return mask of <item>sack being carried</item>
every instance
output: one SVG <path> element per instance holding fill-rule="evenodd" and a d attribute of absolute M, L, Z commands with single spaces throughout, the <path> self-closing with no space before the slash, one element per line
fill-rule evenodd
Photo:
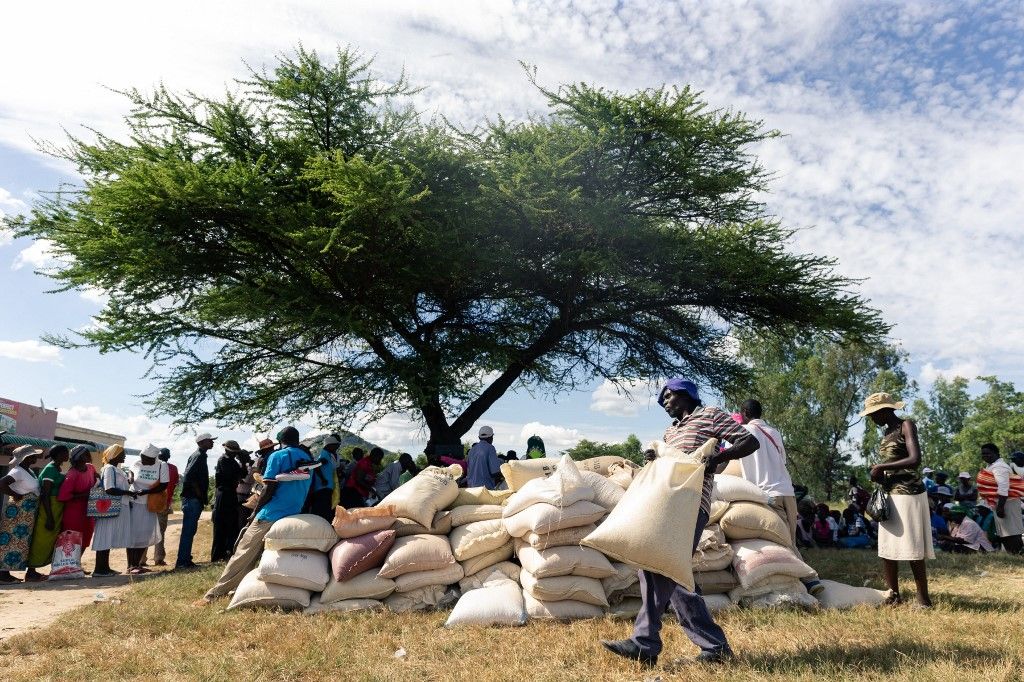
<path fill-rule="evenodd" d="M 614 560 L 624 562 L 668 577 L 689 590 L 695 589 L 692 568 L 692 543 L 699 511 L 704 477 L 704 465 L 666 457 L 649 463 L 639 472 L 617 506 L 597 529 L 585 538 L 581 544 L 596 549 Z M 710 439 L 698 450 L 713 449 L 717 444 L 717 439 Z M 676 542 L 666 542 L 666 538 L 676 538 Z"/>

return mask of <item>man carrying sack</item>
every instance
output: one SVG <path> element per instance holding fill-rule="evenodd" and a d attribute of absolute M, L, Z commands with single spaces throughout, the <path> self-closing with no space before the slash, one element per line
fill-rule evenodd
<path fill-rule="evenodd" d="M 655 665 L 662 648 L 660 633 L 662 617 L 670 605 L 675 611 L 681 626 L 691 641 L 702 650 L 695 660 L 702 663 L 725 663 L 733 657 L 733 653 L 720 626 L 716 624 L 701 596 L 663 575 L 642 569 L 639 573 L 642 605 L 635 622 L 633 638 L 623 640 L 602 640 L 601 644 L 612 653 L 651 666 Z M 664 435 L 664 443 L 684 453 L 692 453 L 710 439 L 729 442 L 733 445 L 705 459 L 704 479 L 691 551 L 695 550 L 709 518 L 714 475 L 719 466 L 728 461 L 749 455 L 758 448 L 758 440 L 721 409 L 702 405 L 696 385 L 690 381 L 678 378 L 669 380 L 659 393 L 658 402 L 673 420 Z"/>

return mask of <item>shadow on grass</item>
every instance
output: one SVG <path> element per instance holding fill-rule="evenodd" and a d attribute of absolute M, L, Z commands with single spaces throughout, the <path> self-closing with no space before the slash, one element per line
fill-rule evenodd
<path fill-rule="evenodd" d="M 991 665 L 995 661 L 994 650 L 971 646 L 945 644 L 941 646 L 933 646 L 926 642 L 897 637 L 883 646 L 845 646 L 839 643 L 812 645 L 801 649 L 794 653 L 787 652 L 765 653 L 744 653 L 742 661 L 757 671 L 768 673 L 792 673 L 809 670 L 822 674 L 836 669 L 883 673 L 895 673 L 909 665 L 924 664 L 937 660 L 955 660 L 966 669 Z"/>
<path fill-rule="evenodd" d="M 940 607 L 950 607 L 957 610 L 970 611 L 981 613 L 1013 613 L 1019 611 L 1020 606 L 1018 602 L 1003 599 L 938 592 L 932 592 L 933 601 Z"/>

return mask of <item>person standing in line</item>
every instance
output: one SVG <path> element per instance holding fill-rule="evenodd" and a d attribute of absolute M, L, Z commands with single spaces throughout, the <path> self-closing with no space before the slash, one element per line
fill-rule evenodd
<path fill-rule="evenodd" d="M 324 442 L 323 447 L 316 460 L 321 466 L 311 471 L 310 513 L 320 516 L 330 522 L 334 517 L 334 508 L 333 501 L 337 479 L 338 461 L 337 452 L 340 446 L 340 441 L 335 435 L 328 435 Z"/>
<path fill-rule="evenodd" d="M 479 441 L 472 446 L 468 454 L 467 487 L 484 487 L 490 490 L 496 489 L 501 481 L 500 468 L 501 462 L 493 445 L 494 433 L 492 427 L 485 425 L 478 430 Z"/>
<path fill-rule="evenodd" d="M 107 577 L 121 575 L 110 568 L 109 557 L 110 549 L 130 548 L 132 538 L 130 501 L 136 497 L 136 493 L 132 490 L 129 477 L 121 467 L 127 456 L 122 446 L 116 444 L 108 447 L 104 450 L 102 457 L 104 464 L 100 472 L 100 485 L 108 495 L 122 498 L 118 516 L 96 519 L 92 547 L 96 555 L 96 565 L 92 577 Z M 129 550 L 128 561 L 131 567 L 131 554 Z"/>
<path fill-rule="evenodd" d="M 217 461 L 214 474 L 215 495 L 212 513 L 213 536 L 211 547 L 211 562 L 227 561 L 231 555 L 241 527 L 239 522 L 240 516 L 238 505 L 237 487 L 246 474 L 239 460 L 245 453 L 234 439 L 223 443 L 224 451 Z"/>
<path fill-rule="evenodd" d="M 420 470 L 416 466 L 410 454 L 406 453 L 402 453 L 397 460 L 384 467 L 377 476 L 375 483 L 375 491 L 378 500 L 382 500 L 401 485 L 401 478 L 403 473 L 407 472 L 414 476 L 418 474 Z"/>
<path fill-rule="evenodd" d="M 1024 451 L 1015 451 L 1010 456 L 1010 461 L 1009 466 L 1012 474 L 1022 478 L 1024 478 Z"/>
<path fill-rule="evenodd" d="M 352 470 L 341 493 L 340 504 L 346 508 L 355 508 L 367 506 L 367 499 L 373 491 L 376 480 L 376 470 L 380 467 L 384 454 L 380 447 L 373 447 L 368 455 L 358 460 Z"/>
<path fill-rule="evenodd" d="M 23 445 L 13 451 L 8 473 L 0 479 L 0 497 L 8 496 L 0 515 L 0 583 L 13 583 L 19 581 L 9 572 L 26 570 L 33 532 L 36 523 L 40 485 L 38 479 L 31 468 L 43 450 L 29 445 Z"/>
<path fill-rule="evenodd" d="M 866 397 L 860 416 L 869 416 L 875 425 L 884 429 L 880 447 L 881 462 L 871 467 L 871 479 L 882 486 L 889 495 L 890 502 L 888 519 L 879 523 L 878 536 L 878 555 L 882 559 L 885 581 L 889 589 L 885 602 L 891 604 L 901 604 L 898 580 L 898 561 L 909 561 L 917 591 L 917 604 L 923 608 L 931 608 L 925 560 L 934 558 L 928 497 L 923 483 L 917 471 L 921 461 L 921 452 L 915 422 L 896 416 L 895 410 L 906 406 L 902 401 L 895 401 L 889 393 L 879 392 Z"/>
<path fill-rule="evenodd" d="M 995 444 L 988 443 L 981 445 L 981 457 L 987 465 L 984 470 L 994 479 L 995 487 L 994 494 L 988 494 L 988 502 L 994 506 L 996 532 L 1004 549 L 1011 554 L 1024 554 L 1024 521 L 1021 502 L 1018 490 L 1011 490 L 1011 478 L 1013 474 L 1010 464 L 1000 457 L 999 450 Z"/>
<path fill-rule="evenodd" d="M 258 449 L 255 454 L 254 471 L 262 476 L 265 471 L 270 455 L 274 452 L 276 445 L 274 441 L 269 438 L 263 438 L 258 445 Z"/>
<path fill-rule="evenodd" d="M 756 485 L 769 496 L 771 507 L 788 526 L 792 548 L 799 554 L 797 539 L 798 509 L 792 481 L 786 466 L 787 457 L 781 433 L 762 419 L 763 407 L 757 399 L 748 399 L 742 405 L 740 411 L 740 424 L 758 441 L 758 449 L 753 453 L 739 460 L 743 478 Z M 820 594 L 825 588 L 815 575 L 801 580 L 811 595 Z"/>
<path fill-rule="evenodd" d="M 201 514 L 209 499 L 209 474 L 207 457 L 209 450 L 213 448 L 215 437 L 208 433 L 201 433 L 196 438 L 197 449 L 188 459 L 183 475 L 181 498 L 183 519 L 175 569 L 189 569 L 197 567 L 192 558 L 192 547 Z"/>
<path fill-rule="evenodd" d="M 166 557 L 165 538 L 169 517 L 173 510 L 174 495 L 180 479 L 178 468 L 169 461 L 171 454 L 169 448 L 161 448 L 158 459 L 165 464 L 168 474 L 168 479 L 166 491 L 166 506 L 162 512 L 158 512 L 157 516 L 160 533 L 160 539 L 153 547 L 153 565 L 158 566 L 166 566 Z M 146 566 L 145 556 L 141 565 Z"/>
<path fill-rule="evenodd" d="M 651 666 L 655 665 L 662 648 L 660 633 L 664 614 L 671 605 L 687 637 L 702 651 L 695 660 L 700 663 L 718 664 L 727 662 L 734 657 L 723 630 L 714 620 L 700 594 L 688 590 L 667 577 L 642 569 L 639 573 L 642 606 L 634 624 L 634 637 L 624 640 L 602 640 L 601 644 L 611 653 Z M 696 385 L 686 379 L 670 379 L 659 393 L 658 402 L 673 420 L 664 435 L 664 443 L 685 453 L 692 452 L 712 438 L 733 444 L 708 458 L 706 464 L 702 492 L 692 545 L 695 551 L 709 518 L 714 475 L 719 466 L 731 460 L 745 457 L 757 449 L 759 441 L 721 409 L 702 405 Z"/>
<path fill-rule="evenodd" d="M 196 606 L 207 606 L 215 599 L 226 595 L 237 587 L 246 574 L 257 564 L 263 551 L 264 538 L 274 522 L 282 518 L 300 513 L 306 501 L 310 485 L 310 478 L 276 481 L 277 476 L 295 471 L 300 464 L 309 461 L 309 455 L 300 446 L 299 431 L 291 425 L 278 432 L 278 439 L 283 447 L 273 452 L 268 459 L 264 477 L 265 487 L 256 508 L 253 519 L 238 540 L 235 550 L 215 585 L 209 589 L 203 597 L 192 604 Z"/>
<path fill-rule="evenodd" d="M 158 512 L 166 508 L 166 490 L 169 480 L 167 465 L 159 460 L 160 450 L 150 443 L 141 453 L 139 458 L 130 469 L 130 488 L 135 494 L 135 498 L 128 501 L 131 514 L 131 534 L 128 551 L 129 571 L 132 576 L 151 572 L 142 565 L 149 547 L 160 541 L 162 537 L 159 525 Z"/>
<path fill-rule="evenodd" d="M 51 564 L 57 536 L 61 531 L 64 504 L 57 497 L 65 476 L 61 471 L 61 465 L 68 460 L 70 453 L 66 445 L 56 445 L 50 448 L 46 456 L 50 460 L 39 474 L 40 491 L 39 496 L 39 509 L 32 539 L 25 582 L 39 582 L 45 580 L 47 576 L 39 573 L 36 569 Z"/>
<path fill-rule="evenodd" d="M 62 531 L 76 531 L 81 533 L 81 544 L 82 550 L 90 546 L 96 520 L 87 515 L 89 493 L 99 477 L 91 462 L 91 453 L 85 445 L 78 445 L 72 449 L 69 457 L 70 467 L 58 492 L 58 498 L 64 505 L 61 528 Z"/>

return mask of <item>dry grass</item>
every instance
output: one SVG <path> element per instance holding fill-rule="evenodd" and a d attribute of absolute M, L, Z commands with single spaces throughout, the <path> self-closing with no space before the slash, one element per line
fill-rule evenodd
<path fill-rule="evenodd" d="M 961 557 L 945 555 L 930 564 L 935 610 L 928 612 L 905 607 L 813 614 L 734 611 L 719 618 L 741 659 L 728 669 L 645 670 L 602 653 L 596 640 L 629 636 L 630 624 L 608 620 L 559 624 L 532 623 L 523 628 L 443 630 L 444 613 L 402 615 L 372 614 L 306 616 L 272 612 L 220 612 L 215 608 L 201 610 L 189 606 L 216 577 L 217 567 L 189 574 L 160 576 L 133 587 L 122 604 L 86 607 L 70 612 L 46 629 L 17 636 L 0 645 L 0 679 L 208 679 L 267 680 L 303 679 L 378 680 L 550 680 L 689 679 L 696 676 L 713 680 L 1021 680 L 1024 607 L 1024 573 L 1019 557 Z M 877 559 L 865 551 L 824 552 L 808 555 L 824 577 L 879 587 Z M 666 623 L 666 661 L 695 652 L 677 626 Z M 400 646 L 409 652 L 403 660 L 392 657 Z"/>

